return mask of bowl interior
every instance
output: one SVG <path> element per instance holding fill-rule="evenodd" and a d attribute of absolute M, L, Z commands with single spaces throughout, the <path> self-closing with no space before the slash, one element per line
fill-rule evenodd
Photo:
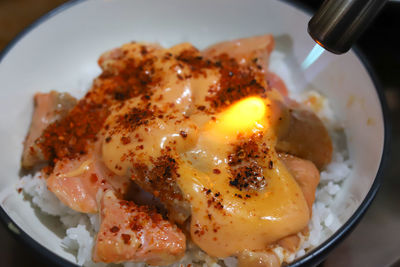
<path fill-rule="evenodd" d="M 68 91 L 80 96 L 90 86 L 90 82 L 100 71 L 96 62 L 99 55 L 109 49 L 133 40 L 155 42 L 168 46 L 184 41 L 191 42 L 199 48 L 203 48 L 218 41 L 267 33 L 273 33 L 276 38 L 276 50 L 284 53 L 281 63 L 271 66 L 288 84 L 291 91 L 299 92 L 313 87 L 328 97 L 338 118 L 345 126 L 350 157 L 353 163 L 353 174 L 344 182 L 344 188 L 335 201 L 335 210 L 344 222 L 351 216 L 365 198 L 377 174 L 383 152 L 384 136 L 384 125 L 381 107 L 374 84 L 362 63 L 353 51 L 341 56 L 332 55 L 326 52 L 307 71 L 301 71 L 300 65 L 315 43 L 308 36 L 306 27 L 310 17 L 307 13 L 284 2 L 274 1 L 207 0 L 197 1 L 165 0 L 161 1 L 86 0 L 74 2 L 55 15 L 44 20 L 23 36 L 3 57 L 0 66 L 0 78 L 2 85 L 0 92 L 0 120 L 3 125 L 0 130 L 1 149 L 0 156 L 1 175 L 0 184 L 0 205 L 16 224 L 38 242 L 61 257 L 74 262 L 74 256 L 63 249 L 61 243 L 62 234 L 57 227 L 57 221 L 42 216 L 16 190 L 16 184 L 19 178 L 20 162 L 23 141 L 30 122 L 32 109 L 32 97 L 35 92 L 53 90 Z M 346 205 L 348 212 L 341 212 Z"/>

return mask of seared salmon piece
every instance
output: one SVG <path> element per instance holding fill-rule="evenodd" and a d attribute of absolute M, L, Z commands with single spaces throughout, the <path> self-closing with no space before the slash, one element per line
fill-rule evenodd
<path fill-rule="evenodd" d="M 270 249 L 265 251 L 244 251 L 238 254 L 237 259 L 238 257 L 238 267 L 277 267 L 281 266 L 280 260 L 276 253 Z M 300 239 L 298 235 L 291 235 L 276 242 L 278 245 L 283 248 L 290 252 L 295 253 L 298 249 L 300 245 Z"/>
<path fill-rule="evenodd" d="M 122 196 L 126 193 L 131 182 L 129 178 L 116 175 L 108 169 L 100 159 L 100 153 L 97 151 L 79 157 L 75 159 L 71 159 L 65 158 L 56 162 L 53 172 L 47 179 L 47 186 L 64 204 L 77 211 L 85 213 L 94 213 L 98 211 L 98 206 L 96 198 L 99 190 L 104 191 L 110 189 L 115 190 L 118 194 Z M 97 148 L 100 146 L 94 146 Z"/>
<path fill-rule="evenodd" d="M 168 221 L 163 219 L 161 215 L 145 206 L 140 207 L 131 201 L 119 200 L 111 189 L 105 192 L 101 202 L 101 225 L 96 240 L 93 252 L 93 262 L 119 263 L 128 261 L 139 262 L 144 262 L 151 265 L 168 265 L 180 259 L 184 254 L 186 247 L 186 243 L 185 236 L 180 229 L 173 225 Z"/>
<path fill-rule="evenodd" d="M 269 61 L 270 54 L 274 48 L 275 43 L 272 35 L 266 34 L 268 35 L 256 36 L 247 38 L 243 38 L 234 40 L 221 42 L 213 45 L 205 49 L 202 53 L 204 57 L 209 58 L 214 58 L 222 54 L 227 54 L 237 60 L 239 64 L 247 64 L 253 62 L 260 66 L 266 71 Z"/>
<path fill-rule="evenodd" d="M 303 193 L 307 203 L 309 207 L 310 213 L 312 210 L 312 206 L 314 202 L 315 198 L 315 193 L 320 179 L 320 175 L 318 170 L 315 165 L 311 161 L 299 158 L 288 154 L 280 153 L 279 156 L 280 158 L 293 176 L 293 177 L 299 185 Z"/>
<path fill-rule="evenodd" d="M 294 253 L 299 249 L 300 243 L 300 238 L 297 234 L 293 234 L 293 235 L 288 236 L 278 241 L 277 242 L 278 245 L 287 250 L 293 253 Z"/>
<path fill-rule="evenodd" d="M 100 66 L 103 71 L 109 74 L 118 74 L 122 70 L 126 69 L 126 58 L 134 59 L 138 60 L 137 59 L 141 60 L 149 54 L 151 55 L 154 51 L 162 49 L 162 47 L 157 44 L 153 43 L 139 42 L 141 43 L 132 42 L 123 45 L 123 46 L 112 49 L 103 53 L 100 57 L 98 61 L 98 65 Z"/>
<path fill-rule="evenodd" d="M 47 188 L 57 196 L 57 198 L 70 208 L 79 212 L 88 213 L 93 213 L 97 212 L 96 193 L 102 187 L 101 183 L 102 177 L 99 178 L 97 174 L 93 170 L 94 166 L 93 161 L 86 156 L 72 160 L 66 158 L 57 162 L 52 174 L 47 178 Z"/>
<path fill-rule="evenodd" d="M 265 76 L 267 81 L 270 88 L 275 89 L 283 96 L 287 97 L 288 95 L 288 90 L 283 80 L 276 74 L 274 72 L 268 71 Z"/>
<path fill-rule="evenodd" d="M 256 251 L 258 252 L 250 251 L 242 251 L 238 256 L 238 267 L 277 267 L 281 266 L 281 264 L 279 259 L 277 255 L 272 251 Z"/>
<path fill-rule="evenodd" d="M 236 59 L 239 64 L 243 65 L 247 65 L 262 73 L 270 88 L 274 88 L 280 92 L 284 96 L 288 96 L 288 91 L 284 82 L 278 75 L 268 70 L 269 61 L 270 55 L 276 44 L 272 35 L 263 35 L 248 38 L 244 38 L 228 41 L 218 43 L 207 48 L 202 53 L 204 57 L 212 59 L 217 57 L 222 54 L 226 54 Z"/>
<path fill-rule="evenodd" d="M 177 177 L 175 171 L 178 166 L 175 161 L 179 154 L 188 151 L 193 148 L 197 141 L 198 135 L 198 124 L 190 119 L 188 116 L 200 111 L 196 108 L 209 108 L 209 102 L 204 99 L 210 95 L 209 88 L 215 85 L 220 78 L 219 71 L 202 59 L 199 50 L 186 42 L 167 49 L 160 49 L 153 45 L 137 44 L 128 44 L 103 54 L 99 61 L 100 66 L 111 76 L 125 69 L 124 65 L 129 64 L 143 62 L 143 68 L 147 68 L 148 62 L 152 62 L 152 80 L 157 81 L 155 85 L 148 89 L 148 98 L 154 103 L 150 107 L 142 96 L 133 97 L 124 101 L 124 106 L 117 104 L 110 108 L 110 114 L 105 122 L 107 129 L 104 133 L 109 142 L 103 143 L 103 160 L 110 170 L 120 175 L 127 175 L 141 188 L 159 198 L 169 211 L 169 218 L 180 224 L 185 222 L 190 216 L 190 204 L 185 199 L 176 181 Z M 207 116 L 203 116 L 203 120 L 208 120 Z M 209 68 L 202 66 L 208 64 Z M 165 156 L 167 150 L 171 151 Z"/>
<path fill-rule="evenodd" d="M 151 193 L 155 196 L 158 197 L 165 206 L 168 211 L 169 218 L 176 223 L 182 224 L 191 216 L 191 209 L 190 202 L 186 199 L 177 183 L 177 179 L 180 174 L 177 172 L 178 164 L 174 158 L 170 156 L 161 156 L 156 159 L 153 166 L 149 168 L 145 165 L 139 165 L 132 169 L 133 177 L 134 182 L 146 191 Z"/>
<path fill-rule="evenodd" d="M 288 91 L 282 79 L 274 73 L 268 71 L 268 66 L 270 54 L 274 47 L 274 40 L 272 35 L 265 35 L 240 39 L 218 43 L 207 48 L 202 53 L 205 58 L 215 59 L 222 54 L 227 54 L 237 60 L 239 64 L 246 65 L 252 67 L 256 66 L 257 71 L 261 72 L 264 76 L 270 88 L 275 89 L 281 94 L 287 103 L 283 103 L 289 111 L 288 121 L 288 127 L 284 130 L 280 129 L 280 138 L 276 148 L 277 150 L 310 160 L 320 169 L 331 161 L 332 153 L 332 143 L 327 130 L 321 121 L 313 112 L 298 108 L 298 104 L 292 101 L 287 98 Z"/>
<path fill-rule="evenodd" d="M 317 186 L 319 182 L 319 171 L 311 161 L 302 159 L 288 154 L 280 153 L 279 156 L 300 187 L 308 204 L 310 212 L 312 211 L 312 206 L 315 199 L 315 194 Z M 268 250 L 266 251 L 244 251 L 238 254 L 238 267 L 250 266 L 255 267 L 259 266 L 277 267 L 281 266 L 279 259 L 273 251 Z M 288 236 L 276 242 L 277 244 L 285 249 L 294 253 L 298 248 L 300 244 L 300 239 L 297 234 Z"/>
<path fill-rule="evenodd" d="M 314 112 L 304 109 L 288 106 L 287 126 L 280 129 L 278 140 L 276 147 L 277 151 L 289 154 L 312 161 L 320 170 L 331 161 L 333 148 L 332 142 L 328 132 L 323 123 Z"/>
<path fill-rule="evenodd" d="M 45 160 L 41 151 L 35 143 L 36 139 L 40 137 L 44 129 L 50 124 L 59 119 L 64 117 L 77 103 L 76 99 L 67 93 L 59 93 L 55 91 L 52 91 L 48 93 L 37 93 L 34 97 L 34 110 L 29 130 L 25 140 L 24 145 L 21 163 L 22 167 L 26 169 L 29 169 Z"/>

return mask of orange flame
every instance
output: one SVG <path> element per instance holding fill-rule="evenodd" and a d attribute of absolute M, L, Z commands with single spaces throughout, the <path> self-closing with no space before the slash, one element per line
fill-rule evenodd
<path fill-rule="evenodd" d="M 229 107 L 218 116 L 216 121 L 211 125 L 211 132 L 216 135 L 228 138 L 231 137 L 236 137 L 239 133 L 246 134 L 250 134 L 255 132 L 264 130 L 266 126 L 266 117 L 267 111 L 266 100 L 258 97 L 249 97 L 236 103 Z"/>

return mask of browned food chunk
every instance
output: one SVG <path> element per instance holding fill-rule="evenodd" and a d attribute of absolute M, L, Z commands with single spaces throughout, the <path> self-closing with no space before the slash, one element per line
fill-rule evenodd
<path fill-rule="evenodd" d="M 205 49 L 202 53 L 205 58 L 216 59 L 225 54 L 233 58 L 241 65 L 245 65 L 255 69 L 262 74 L 263 78 L 268 82 L 269 87 L 278 90 L 283 95 L 287 97 L 288 91 L 285 84 L 281 78 L 274 73 L 268 70 L 269 61 L 270 55 L 276 44 L 272 35 L 263 35 L 248 38 L 244 38 L 228 41 L 221 42 L 213 45 Z"/>
<path fill-rule="evenodd" d="M 98 64 L 104 72 L 102 73 L 107 73 L 109 75 L 118 75 L 122 71 L 130 64 L 133 64 L 128 62 L 124 59 L 131 58 L 138 58 L 145 57 L 150 54 L 157 50 L 162 49 L 162 47 L 157 44 L 151 43 L 143 43 L 139 44 L 132 42 L 133 43 L 127 44 L 122 47 L 115 48 L 102 54 L 98 60 Z M 130 47 L 136 47 L 141 49 L 130 49 Z"/>
<path fill-rule="evenodd" d="M 315 199 L 315 194 L 317 186 L 319 182 L 319 171 L 312 162 L 286 154 L 280 153 L 280 158 L 293 176 L 293 177 L 299 185 L 303 193 L 309 207 L 310 212 L 311 214 L 313 203 Z M 279 260 L 275 253 L 271 251 L 262 251 L 254 252 L 246 251 L 239 254 L 238 259 L 238 267 L 245 266 L 267 266 L 276 267 L 280 266 Z M 297 234 L 285 237 L 276 243 L 283 248 L 293 253 L 296 252 L 300 244 L 300 239 Z"/>
<path fill-rule="evenodd" d="M 183 195 L 182 192 L 177 183 L 177 178 L 179 174 L 177 173 L 178 165 L 174 158 L 168 155 L 164 155 L 156 159 L 153 164 L 154 164 L 150 169 L 144 165 L 137 165 L 132 170 L 134 174 L 134 181 L 145 190 L 160 198 L 160 199 L 166 206 L 169 212 L 169 218 L 182 225 L 190 216 L 191 212 L 190 208 L 191 208 L 190 204 Z"/>
<path fill-rule="evenodd" d="M 281 135 L 277 146 L 277 150 L 289 153 L 312 161 L 321 169 L 331 161 L 332 149 L 332 145 L 331 140 L 327 131 L 320 119 L 311 111 L 298 108 L 298 104 L 291 101 L 284 101 L 288 102 L 290 110 L 289 119 L 289 126 Z M 265 78 L 268 82 L 270 88 L 273 88 L 280 92 L 283 96 L 287 96 L 287 89 L 283 81 L 275 74 L 267 70 L 270 53 L 274 47 L 274 38 L 270 35 L 265 35 L 248 38 L 245 38 L 218 43 L 207 48 L 201 53 L 207 58 L 215 59 L 222 54 L 227 54 L 231 57 L 235 58 L 239 64 L 257 68 L 259 72 L 263 73 Z"/>
<path fill-rule="evenodd" d="M 55 91 L 51 91 L 50 93 L 37 93 L 34 97 L 34 110 L 30 127 L 24 143 L 24 145 L 21 163 L 22 167 L 28 169 L 45 160 L 45 158 L 35 142 L 41 135 L 44 129 L 50 124 L 59 119 L 64 117 L 76 104 L 77 100 L 67 93 L 59 93 Z"/>
<path fill-rule="evenodd" d="M 287 127 L 281 129 L 278 138 L 278 142 L 276 146 L 277 151 L 283 152 L 305 159 L 312 161 L 320 170 L 331 161 L 333 148 L 331 139 L 327 130 L 321 120 L 316 116 L 314 112 L 304 109 L 294 108 L 289 110 L 289 114 L 287 117 Z"/>
<path fill-rule="evenodd" d="M 47 188 L 54 193 L 60 201 L 74 210 L 85 213 L 95 213 L 97 210 L 97 205 L 95 195 L 100 186 L 100 182 L 96 179 L 92 179 L 91 174 L 86 171 L 82 165 L 87 165 L 89 169 L 93 163 L 89 163 L 89 160 L 86 156 L 85 159 L 72 160 L 66 159 L 58 161 L 55 166 L 54 171 L 47 179 Z"/>
<path fill-rule="evenodd" d="M 295 235 L 291 235 L 284 238 L 278 241 L 277 244 L 283 248 L 293 253 L 297 251 L 300 245 L 300 238 L 296 233 Z"/>
<path fill-rule="evenodd" d="M 186 243 L 185 236 L 179 228 L 162 218 L 157 212 L 153 211 L 146 207 L 140 207 L 132 202 L 117 199 L 115 195 L 112 191 L 107 191 L 104 195 L 101 201 L 101 224 L 93 252 L 93 259 L 95 262 L 118 263 L 129 261 L 140 262 L 144 262 L 151 265 L 168 265 L 180 259 L 184 254 L 186 247 Z"/>
<path fill-rule="evenodd" d="M 270 87 L 277 90 L 280 94 L 284 96 L 288 96 L 288 90 L 283 80 L 276 74 L 274 72 L 268 71 L 266 74 L 266 79 L 268 83 L 269 87 Z"/>
<path fill-rule="evenodd" d="M 64 204 L 79 212 L 88 213 L 94 213 L 98 211 L 98 205 L 96 199 L 99 190 L 104 191 L 104 190 L 113 189 L 121 196 L 125 194 L 128 188 L 130 181 L 128 177 L 117 176 L 106 168 L 100 159 L 100 153 L 97 146 L 95 152 L 92 152 L 87 155 L 83 155 L 78 158 L 72 159 L 65 158 L 56 162 L 54 169 L 47 180 L 48 189 L 54 193 Z"/>
<path fill-rule="evenodd" d="M 276 254 L 271 250 L 264 251 L 244 251 L 238 254 L 238 267 L 277 267 L 281 266 L 280 260 Z M 294 254 L 298 249 L 300 245 L 300 239 L 298 235 L 291 235 L 278 241 L 277 240 L 277 244 L 284 249 Z"/>
<path fill-rule="evenodd" d="M 280 261 L 278 257 L 274 252 L 270 251 L 264 251 L 254 252 L 248 251 L 244 251 L 238 255 L 238 267 L 279 267 L 280 265 Z"/>
<path fill-rule="evenodd" d="M 248 38 L 244 38 L 228 41 L 221 42 L 213 45 L 205 49 L 202 53 L 206 58 L 213 58 L 222 54 L 227 54 L 231 57 L 235 58 L 239 64 L 247 64 L 251 62 L 257 63 L 257 65 L 261 68 L 266 70 L 269 62 L 269 56 L 273 49 L 275 44 L 273 36 L 268 34 L 268 35 L 257 36 Z"/>
<path fill-rule="evenodd" d="M 312 206 L 314 202 L 315 198 L 315 194 L 320 178 L 319 172 L 315 165 L 311 161 L 303 159 L 290 155 L 281 153 L 279 154 L 280 158 L 293 176 L 293 177 L 299 185 L 303 193 L 309 207 L 310 213 L 312 210 Z"/>

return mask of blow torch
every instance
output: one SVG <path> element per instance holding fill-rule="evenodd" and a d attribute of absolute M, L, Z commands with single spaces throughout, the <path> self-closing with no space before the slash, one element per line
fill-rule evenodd
<path fill-rule="evenodd" d="M 308 31 L 311 36 L 320 46 L 333 53 L 338 54 L 342 54 L 348 51 L 354 43 L 367 28 L 385 4 L 387 0 L 325 0 L 322 5 L 309 22 L 308 27 Z"/>

